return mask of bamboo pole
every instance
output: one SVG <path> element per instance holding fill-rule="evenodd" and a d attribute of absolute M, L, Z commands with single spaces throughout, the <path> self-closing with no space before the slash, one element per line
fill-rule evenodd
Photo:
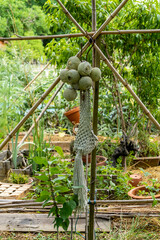
<path fill-rule="evenodd" d="M 89 204 L 104 205 L 104 204 L 109 205 L 120 205 L 118 204 L 125 205 L 136 205 L 151 204 L 153 203 L 153 199 L 142 199 L 134 200 L 136 199 L 133 199 L 129 200 L 95 200 L 91 200 L 87 203 Z M 27 200 L 22 200 L 18 201 L 14 200 L 13 202 L 5 202 L 0 204 L 0 208 L 18 207 L 23 207 L 42 206 L 43 204 L 43 202 L 38 202 L 30 200 L 26 201 Z M 160 203 L 160 198 L 156 198 L 157 202 Z M 51 204 L 54 202 L 50 201 L 48 202 Z M 48 210 L 49 207 L 50 206 L 46 206 Z"/>
<path fill-rule="evenodd" d="M 40 104 L 48 95 L 52 90 L 58 83 L 60 81 L 60 77 L 57 77 L 57 78 L 53 84 L 51 84 L 51 85 L 45 92 L 41 97 L 33 106 L 27 114 L 27 115 L 23 117 L 23 118 L 17 125 L 8 135 L 0 145 L 0 150 L 2 150 L 2 149 L 15 134 L 23 124 L 31 115 Z M 80 57 L 87 49 L 88 48 L 83 48 L 75 55 L 78 57 Z"/>
<path fill-rule="evenodd" d="M 38 77 L 50 64 L 51 62 L 50 60 L 41 71 L 29 82 L 27 86 L 25 86 L 24 90 L 26 90 Z"/>
<path fill-rule="evenodd" d="M 94 43 L 93 40 L 95 40 L 101 33 L 104 29 L 109 23 L 118 13 L 122 8 L 128 1 L 129 0 L 123 0 L 122 2 L 113 12 L 108 18 L 101 26 L 93 35 L 92 38 L 87 34 L 89 33 L 86 33 L 83 29 L 71 15 L 67 10 L 61 2 L 61 7 L 63 8 L 65 13 L 70 19 L 79 29 L 89 40 L 83 47 L 81 50 L 82 53 L 86 51 L 90 45 Z M 58 1 L 59 4 L 60 2 L 60 0 L 56 0 Z"/>
<path fill-rule="evenodd" d="M 107 204 L 111 205 L 118 204 L 139 204 L 137 205 L 146 203 L 148 204 L 153 203 L 153 199 L 146 199 L 136 200 L 132 199 L 130 200 L 96 200 L 96 204 Z M 157 198 L 156 201 L 160 203 L 160 199 Z M 93 204 L 94 204 L 94 201 L 93 200 L 89 201 Z"/>
<path fill-rule="evenodd" d="M 97 135 L 98 131 L 97 132 L 98 114 L 98 109 L 99 91 L 99 82 L 95 82 L 94 84 L 93 101 L 93 130 L 95 135 Z M 91 170 L 90 189 L 90 200 L 94 200 L 95 198 L 95 192 L 96 174 L 96 146 L 95 148 L 92 152 Z M 89 240 L 93 240 L 94 239 L 95 221 L 95 206 L 94 204 L 90 204 L 89 219 L 89 225 L 88 238 Z M 92 0 L 92 30 L 95 31 L 96 31 L 96 0 Z M 95 67 L 100 67 L 100 58 L 98 53 L 97 55 L 97 51 L 93 48 L 92 55 L 92 66 Z M 99 46 L 100 43 L 100 38 L 96 40 L 96 41 Z"/>
<path fill-rule="evenodd" d="M 46 110 L 47 110 L 51 103 L 57 95 L 59 91 L 60 91 L 64 84 L 65 83 L 61 83 L 61 84 L 60 86 L 52 96 L 44 108 L 40 114 L 37 118 L 35 122 L 38 123 L 41 118 L 44 114 Z M 18 145 L 19 148 L 20 146 L 23 142 L 24 142 L 31 132 L 35 126 L 35 124 L 34 122 L 26 134 Z"/>
<path fill-rule="evenodd" d="M 67 17 L 73 22 L 84 35 L 87 39 L 90 39 L 90 37 L 86 31 L 84 31 L 84 30 L 78 23 L 70 13 L 65 7 L 61 1 L 60 0 L 56 0 L 58 3 L 62 8 Z"/>
<path fill-rule="evenodd" d="M 127 89 L 131 94 L 136 101 L 141 107 L 144 112 L 148 117 L 155 125 L 160 131 L 160 125 L 150 112 L 145 106 L 139 98 L 135 93 L 130 86 L 121 76 L 113 66 L 107 58 L 100 49 L 95 42 L 94 46 L 101 56 L 103 60 L 116 76 Z"/>
<path fill-rule="evenodd" d="M 37 36 L 19 36 L 11 38 L 7 37 L 0 37 L 0 41 L 17 41 L 28 40 L 47 39 L 64 38 L 69 38 L 82 37 L 86 36 L 82 33 L 70 33 L 68 34 L 59 34 L 55 35 Z M 129 30 L 121 30 L 107 31 L 103 31 L 99 34 L 102 35 L 110 35 L 110 34 L 114 35 L 131 34 L 136 34 L 155 33 L 160 33 L 160 29 L 142 29 L 136 30 L 133 29 Z M 89 32 L 87 33 L 91 36 L 94 35 L 95 32 Z"/>
<path fill-rule="evenodd" d="M 58 77 L 51 85 L 41 97 L 33 106 L 30 110 L 17 125 L 8 135 L 0 145 L 0 151 L 8 142 L 15 134 L 20 128 L 23 124 L 30 116 L 40 104 L 48 95 L 52 90 L 58 83 L 60 81 L 60 77 Z"/>
<path fill-rule="evenodd" d="M 136 161 L 137 160 L 160 160 L 160 156 L 156 156 L 158 157 L 137 157 L 134 159 L 132 159 Z"/>

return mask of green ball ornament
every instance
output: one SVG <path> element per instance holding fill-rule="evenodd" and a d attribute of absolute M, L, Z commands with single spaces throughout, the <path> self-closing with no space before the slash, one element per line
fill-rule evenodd
<path fill-rule="evenodd" d="M 95 67 L 96 68 L 92 68 L 90 76 L 94 82 L 99 81 L 101 77 L 101 70 L 99 68 Z"/>
<path fill-rule="evenodd" d="M 80 78 L 80 76 L 78 72 L 79 71 L 77 71 L 73 69 L 72 69 L 68 71 L 67 74 L 67 81 L 69 84 L 73 84 L 78 82 Z"/>
<path fill-rule="evenodd" d="M 89 62 L 83 62 L 81 63 L 80 63 L 78 67 L 78 71 L 81 76 L 89 76 L 91 72 L 92 68 Z"/>
<path fill-rule="evenodd" d="M 86 76 L 85 77 L 81 77 L 81 79 L 79 81 L 79 86 L 80 90 L 85 90 L 89 89 L 92 85 L 92 79 L 90 77 Z"/>
<path fill-rule="evenodd" d="M 68 101 L 72 101 L 76 99 L 77 95 L 77 91 L 75 89 L 71 88 L 68 88 L 64 90 L 63 94 L 64 98 Z"/>
<path fill-rule="evenodd" d="M 69 58 L 67 62 L 67 67 L 70 71 L 70 69 L 74 69 L 77 70 L 79 65 L 81 62 L 79 58 L 75 56 L 73 56 Z"/>
<path fill-rule="evenodd" d="M 72 88 L 76 90 L 80 90 L 78 81 L 77 83 L 75 83 L 71 84 Z"/>
<path fill-rule="evenodd" d="M 68 69 L 62 69 L 60 72 L 60 80 L 61 78 L 62 82 L 67 83 L 68 81 L 68 77 L 67 72 L 68 74 Z"/>

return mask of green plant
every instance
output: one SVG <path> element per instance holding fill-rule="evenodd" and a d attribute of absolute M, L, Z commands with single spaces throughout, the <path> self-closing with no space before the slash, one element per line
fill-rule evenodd
<path fill-rule="evenodd" d="M 113 144 L 113 139 L 111 139 L 113 138 L 109 139 L 99 142 L 97 148 L 97 155 L 99 155 L 109 158 L 107 159 L 111 159 L 111 157 L 115 149 L 118 145 L 118 141 L 117 143 L 114 142 Z"/>
<path fill-rule="evenodd" d="M 69 223 L 69 217 L 77 205 L 77 201 L 76 197 L 69 194 L 72 189 L 72 183 L 69 177 L 72 173 L 70 169 L 67 167 L 69 163 L 62 160 L 64 157 L 63 152 L 61 148 L 57 146 L 52 149 L 56 151 L 56 155 L 47 149 L 45 149 L 46 153 L 46 157 L 40 157 L 38 156 L 33 158 L 36 164 L 43 166 L 40 171 L 36 172 L 36 176 L 35 177 L 39 180 L 36 186 L 37 201 L 43 201 L 43 206 L 52 205 L 49 215 L 55 216 L 54 224 L 58 230 L 60 226 L 65 230 L 67 230 Z M 63 204 L 62 208 L 57 207 L 59 204 Z M 45 190 L 44 188 L 45 185 Z"/>
<path fill-rule="evenodd" d="M 29 179 L 30 178 L 26 175 L 22 174 L 17 174 L 13 172 L 10 172 L 9 174 L 8 181 L 12 183 L 19 184 L 23 184 L 28 183 Z"/>
<path fill-rule="evenodd" d="M 159 142 L 151 142 L 149 134 L 142 130 L 140 130 L 138 135 L 139 147 L 139 156 L 147 157 L 150 156 L 157 156 L 159 155 L 160 147 L 158 143 Z"/>
<path fill-rule="evenodd" d="M 100 189 L 104 189 L 113 190 L 114 192 L 112 198 L 117 199 L 129 199 L 128 192 L 131 188 L 131 185 L 127 183 L 130 181 L 129 173 L 124 173 L 120 165 L 116 168 L 115 168 L 110 164 L 108 162 L 106 166 L 99 166 L 97 170 L 97 174 L 102 174 L 102 176 L 97 176 L 97 185 L 96 187 Z M 103 177 L 103 175 L 107 175 L 107 179 L 106 177 Z M 114 179 L 114 176 L 116 176 L 116 179 Z"/>
<path fill-rule="evenodd" d="M 149 184 L 143 181 L 143 182 L 140 183 L 145 186 L 146 190 L 145 192 L 145 190 L 141 191 L 138 192 L 138 195 L 148 196 L 151 195 L 153 200 L 152 206 L 155 206 L 158 202 L 155 197 L 156 194 L 160 193 L 160 182 L 159 184 L 158 179 L 152 178 L 148 179 L 149 182 L 150 180 L 151 185 L 147 185 Z M 151 175 L 151 174 L 145 171 L 141 168 L 140 169 L 146 177 L 150 175 Z"/>
<path fill-rule="evenodd" d="M 18 148 L 17 147 L 18 143 L 18 139 L 19 131 L 16 133 L 15 142 L 14 144 L 14 140 L 12 137 L 12 158 L 15 170 L 17 167 L 17 160 Z"/>

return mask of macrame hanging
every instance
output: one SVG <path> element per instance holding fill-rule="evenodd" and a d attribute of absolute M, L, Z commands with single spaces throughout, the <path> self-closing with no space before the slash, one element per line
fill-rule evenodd
<path fill-rule="evenodd" d="M 74 189 L 74 194 L 78 195 L 78 209 L 80 210 L 84 210 L 87 204 L 87 189 L 83 166 L 82 157 L 84 155 L 86 155 L 92 152 L 92 151 L 95 147 L 98 140 L 96 136 L 95 136 L 91 127 L 91 123 L 90 96 L 90 90 L 88 89 L 84 91 L 80 91 L 80 123 L 78 128 L 78 132 L 75 140 L 74 147 L 76 154 L 74 165 L 74 173 L 73 177 Z"/>
<path fill-rule="evenodd" d="M 92 68 L 89 62 L 83 61 L 82 63 L 77 56 L 73 56 L 68 59 L 67 64 L 67 69 L 62 69 L 60 73 L 60 78 L 63 82 L 68 84 L 70 86 L 65 89 L 63 94 L 64 98 L 68 101 L 74 101 L 78 95 L 76 90 L 80 90 L 80 122 L 74 146 L 74 150 L 76 151 L 76 155 L 74 165 L 74 173 L 73 177 L 74 187 L 74 194 L 78 195 L 78 210 L 84 210 L 87 204 L 87 189 L 82 160 L 82 156 L 91 153 L 95 147 L 98 140 L 94 134 L 91 128 L 91 122 L 90 99 L 90 90 L 89 90 L 92 86 L 94 82 L 99 81 L 101 77 L 101 73 L 100 69 L 96 67 Z"/>

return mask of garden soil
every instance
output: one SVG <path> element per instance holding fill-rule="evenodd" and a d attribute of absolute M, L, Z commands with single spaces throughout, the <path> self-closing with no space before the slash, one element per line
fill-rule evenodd
<path fill-rule="evenodd" d="M 141 174 L 142 176 L 142 182 L 146 182 L 149 185 L 151 185 L 151 180 L 149 180 L 154 178 L 157 179 L 157 183 L 159 183 L 160 185 L 160 166 L 154 166 L 156 167 L 151 167 L 147 168 L 144 170 L 146 173 L 150 173 L 150 175 L 146 176 L 144 174 L 142 170 L 140 169 L 134 169 L 136 170 L 129 169 L 129 173 L 132 174 Z M 138 184 L 141 185 L 143 184 Z"/>

